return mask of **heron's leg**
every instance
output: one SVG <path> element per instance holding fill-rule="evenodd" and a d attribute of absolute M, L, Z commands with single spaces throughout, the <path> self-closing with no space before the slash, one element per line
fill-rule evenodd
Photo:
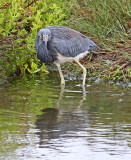
<path fill-rule="evenodd" d="M 74 57 L 75 62 L 83 69 L 83 86 L 85 86 L 86 76 L 86 68 L 75 58 Z"/>
<path fill-rule="evenodd" d="M 55 62 L 54 64 L 57 66 L 61 79 L 61 85 L 65 85 L 65 82 L 64 77 L 61 70 L 60 63 Z"/>

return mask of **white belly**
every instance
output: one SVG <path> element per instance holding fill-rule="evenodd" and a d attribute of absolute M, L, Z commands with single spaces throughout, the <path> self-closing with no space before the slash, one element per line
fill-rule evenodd
<path fill-rule="evenodd" d="M 82 53 L 81 53 L 75 57 L 66 57 L 64 56 L 59 53 L 57 53 L 57 59 L 59 59 L 55 62 L 62 63 L 60 64 L 67 62 L 71 62 L 75 60 L 73 59 L 79 60 L 85 57 L 85 56 L 90 52 L 86 51 Z"/>

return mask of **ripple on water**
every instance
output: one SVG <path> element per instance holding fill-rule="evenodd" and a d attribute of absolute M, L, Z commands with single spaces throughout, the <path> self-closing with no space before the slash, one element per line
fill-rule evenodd
<path fill-rule="evenodd" d="M 47 82 L 31 80 L 29 81 L 20 81 L 7 85 L 0 90 L 0 131 L 0 159 L 8 159 L 33 160 L 37 159 L 44 160 L 70 160 L 74 159 L 79 160 L 99 160 L 103 158 L 107 160 L 124 160 L 122 159 L 131 160 L 131 120 L 130 95 L 130 91 L 123 89 L 118 89 L 104 84 L 91 86 L 83 88 L 81 86 L 74 84 L 77 82 L 68 82 L 67 86 L 60 88 L 59 83 L 55 80 Z"/>

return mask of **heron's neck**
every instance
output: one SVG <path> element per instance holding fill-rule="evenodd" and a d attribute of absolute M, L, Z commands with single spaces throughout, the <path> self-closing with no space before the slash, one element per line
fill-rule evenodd
<path fill-rule="evenodd" d="M 45 46 L 45 52 L 48 53 L 47 44 L 47 42 L 44 42 Z"/>
<path fill-rule="evenodd" d="M 49 59 L 48 61 L 49 57 L 48 51 L 47 46 L 43 41 L 41 42 L 40 42 L 39 46 L 39 50 L 37 54 L 39 59 L 43 62 L 46 63 L 48 63 Z"/>

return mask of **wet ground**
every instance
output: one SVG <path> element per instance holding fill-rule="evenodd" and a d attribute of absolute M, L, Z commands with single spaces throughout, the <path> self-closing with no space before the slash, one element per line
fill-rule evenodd
<path fill-rule="evenodd" d="M 33 80 L 17 80 L 5 85 L 0 85 L 0 159 L 5 160 L 73 160 L 71 159 L 79 160 L 121 160 L 131 160 L 131 96 L 130 98 L 131 93 L 129 89 L 123 89 L 107 84 L 89 84 L 84 88 L 81 87 L 81 81 L 66 81 L 66 86 L 61 88 L 59 78 L 57 80 L 58 74 L 57 72 L 52 76 L 50 74 L 46 81 L 37 79 Z"/>

